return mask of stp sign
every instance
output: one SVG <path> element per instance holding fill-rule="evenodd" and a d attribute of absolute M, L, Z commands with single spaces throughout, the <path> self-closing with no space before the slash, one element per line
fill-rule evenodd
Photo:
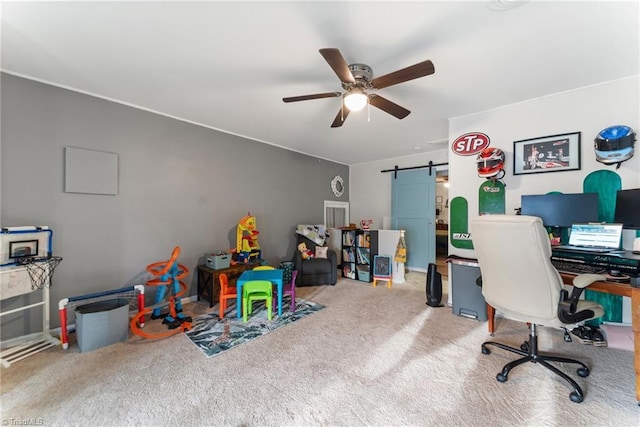
<path fill-rule="evenodd" d="M 467 156 L 477 154 L 490 145 L 490 138 L 485 134 L 477 132 L 472 133 L 468 133 L 460 136 L 452 143 L 451 149 L 456 155 Z"/>

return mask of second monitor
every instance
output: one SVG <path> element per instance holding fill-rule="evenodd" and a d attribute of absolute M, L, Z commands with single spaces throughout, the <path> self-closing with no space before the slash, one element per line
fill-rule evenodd
<path fill-rule="evenodd" d="M 540 217 L 544 225 L 550 227 L 569 227 L 573 224 L 578 223 L 598 222 L 599 218 L 599 199 L 597 193 L 574 193 L 570 194 L 521 195 L 521 214 Z"/>
<path fill-rule="evenodd" d="M 633 229 L 640 230 L 640 188 L 634 189 L 620 190 L 617 192 L 615 213 L 615 222 L 623 223 L 623 227 L 626 229 Z"/>

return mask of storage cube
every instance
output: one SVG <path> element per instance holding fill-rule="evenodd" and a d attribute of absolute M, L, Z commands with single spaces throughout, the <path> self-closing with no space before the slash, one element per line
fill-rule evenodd
<path fill-rule="evenodd" d="M 369 266 L 362 265 L 362 266 L 358 265 L 356 268 L 357 270 L 357 274 L 358 280 L 366 282 L 370 282 L 371 281 L 370 270 Z"/>
<path fill-rule="evenodd" d="M 206 265 L 207 267 L 215 270 L 220 269 L 228 268 L 230 265 L 231 254 L 220 254 L 218 255 L 209 255 L 206 259 Z"/>

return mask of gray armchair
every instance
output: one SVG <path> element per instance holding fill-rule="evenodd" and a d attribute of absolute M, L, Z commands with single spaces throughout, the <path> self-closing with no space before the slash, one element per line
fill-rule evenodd
<path fill-rule="evenodd" d="M 327 285 L 335 285 L 337 281 L 337 254 L 332 249 L 327 249 L 327 258 L 315 258 L 303 260 L 302 255 L 298 250 L 295 250 L 293 262 L 297 271 L 296 286 Z M 296 248 L 300 242 L 304 242 L 309 250 L 315 253 L 316 243 L 300 234 L 296 234 Z"/>

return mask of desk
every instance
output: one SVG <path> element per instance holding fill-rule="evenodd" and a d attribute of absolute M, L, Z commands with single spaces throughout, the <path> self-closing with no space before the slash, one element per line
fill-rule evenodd
<path fill-rule="evenodd" d="M 237 292 L 237 317 L 242 319 L 242 286 L 246 283 L 253 280 L 267 280 L 277 285 L 278 311 L 278 316 L 282 315 L 283 280 L 283 274 L 284 270 L 280 269 L 275 269 L 271 270 L 247 270 L 243 272 L 237 280 L 236 284 Z"/>
<path fill-rule="evenodd" d="M 601 281 L 593 283 L 585 289 L 617 295 L 630 297 L 632 310 L 632 329 L 634 336 L 634 359 L 636 394 L 636 400 L 640 402 L 640 287 L 631 287 L 629 283 L 620 283 Z M 489 333 L 493 335 L 495 331 L 495 309 L 487 303 L 488 321 L 488 327 Z M 561 273 L 564 284 L 571 285 L 575 275 Z"/>

